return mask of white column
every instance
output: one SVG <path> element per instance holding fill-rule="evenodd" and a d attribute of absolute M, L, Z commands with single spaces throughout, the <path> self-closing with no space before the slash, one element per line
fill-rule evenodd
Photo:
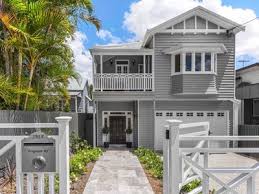
<path fill-rule="evenodd" d="M 75 96 L 75 112 L 78 112 L 77 107 L 78 103 L 77 100 L 77 96 Z"/>
<path fill-rule="evenodd" d="M 143 81 L 144 85 L 144 91 L 146 91 L 146 75 L 145 77 L 146 73 L 146 55 L 143 55 L 143 63 L 144 77 L 144 83 Z"/>
<path fill-rule="evenodd" d="M 217 69 L 216 71 L 215 60 L 215 53 L 211 53 L 211 66 L 212 72 L 213 70 L 216 74 Z"/>
<path fill-rule="evenodd" d="M 169 160 L 169 138 L 170 134 L 169 127 L 167 126 L 165 126 L 164 136 L 163 145 L 163 194 L 169 194 L 170 190 L 169 189 Z"/>
<path fill-rule="evenodd" d="M 192 72 L 195 72 L 195 52 L 192 52 Z"/>
<path fill-rule="evenodd" d="M 23 192 L 23 178 L 21 162 L 21 140 L 19 139 L 16 140 L 16 145 L 15 149 L 16 153 L 16 158 L 15 156 L 16 160 L 16 194 L 22 194 Z"/>
<path fill-rule="evenodd" d="M 93 55 L 92 58 L 92 79 L 93 87 L 93 91 L 95 91 L 95 77 L 96 71 L 95 73 L 96 70 L 95 65 L 95 61 L 94 63 L 95 59 L 95 55 Z"/>
<path fill-rule="evenodd" d="M 183 122 L 179 120 L 168 120 L 169 128 L 170 132 L 169 148 L 170 146 L 169 155 L 169 180 L 170 190 L 170 194 L 177 194 L 180 192 L 179 187 L 179 183 L 181 182 L 180 177 L 182 177 L 180 174 L 182 173 L 182 169 L 180 169 L 180 161 L 181 159 L 179 151 L 179 125 Z"/>
<path fill-rule="evenodd" d="M 186 59 L 185 61 L 186 53 L 181 53 L 181 72 L 184 73 L 185 71 Z"/>
<path fill-rule="evenodd" d="M 203 173 L 202 176 L 203 177 L 202 184 L 202 193 L 207 194 L 209 194 L 209 176 L 207 174 Z M 207 169 L 208 167 L 208 161 L 209 153 L 204 153 L 204 169 Z M 205 144 L 206 147 L 208 148 L 209 147 L 208 140 Z"/>
<path fill-rule="evenodd" d="M 204 72 L 205 72 L 205 52 L 200 53 L 202 54 L 201 57 L 201 71 Z"/>
<path fill-rule="evenodd" d="M 100 55 L 100 66 L 101 80 L 101 91 L 103 91 L 103 55 Z"/>
<path fill-rule="evenodd" d="M 256 186 L 255 182 L 256 184 L 255 180 L 256 176 L 253 174 L 247 181 L 247 192 L 245 193 L 250 194 L 256 194 Z"/>
<path fill-rule="evenodd" d="M 69 123 L 72 118 L 67 116 L 63 116 L 62 117 L 58 117 L 54 118 L 56 119 L 58 123 L 59 135 L 59 175 L 60 185 L 59 193 L 62 194 L 69 194 L 70 192 L 70 184 L 69 171 L 70 173 L 69 164 Z"/>
<path fill-rule="evenodd" d="M 96 105 L 94 100 L 93 102 L 93 147 L 96 147 L 96 120 L 95 122 L 96 114 Z"/>

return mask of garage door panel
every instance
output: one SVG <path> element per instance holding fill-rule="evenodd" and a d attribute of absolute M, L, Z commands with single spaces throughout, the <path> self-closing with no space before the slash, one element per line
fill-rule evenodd
<path fill-rule="evenodd" d="M 163 144 L 164 126 L 168 123 L 165 121 L 172 119 L 182 120 L 184 124 L 185 123 L 200 122 L 209 121 L 210 123 L 210 129 L 211 135 L 228 135 L 228 111 L 156 111 L 155 128 L 155 149 L 160 150 L 162 150 Z M 226 146 L 226 143 L 222 142 L 213 142 L 209 145 L 212 147 L 221 147 Z M 186 129 L 179 133 L 187 133 L 191 132 L 190 129 Z M 192 129 L 192 132 L 199 131 L 201 129 L 197 128 L 196 129 Z"/>

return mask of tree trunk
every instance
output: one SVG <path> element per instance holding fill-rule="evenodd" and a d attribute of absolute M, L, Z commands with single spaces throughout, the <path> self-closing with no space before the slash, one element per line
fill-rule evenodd
<path fill-rule="evenodd" d="M 5 72 L 8 77 L 10 74 L 10 63 L 8 49 L 4 47 L 3 51 L 3 55 L 5 67 Z M 7 39 L 7 29 L 6 31 L 5 27 L 3 27 L 3 33 L 4 39 Z"/>
<path fill-rule="evenodd" d="M 31 64 L 31 66 L 29 78 L 28 88 L 30 91 L 32 82 L 35 66 L 34 61 L 32 61 Z M 29 95 L 27 92 L 25 99 L 24 106 L 24 110 L 28 109 L 27 108 L 27 106 Z"/>
<path fill-rule="evenodd" d="M 21 49 L 19 49 L 18 52 L 18 73 L 17 77 L 18 75 L 17 86 L 18 90 L 22 89 L 21 88 L 21 84 L 22 68 L 22 62 L 23 58 Z M 19 110 L 20 104 L 20 98 L 21 96 L 19 92 L 17 95 L 17 101 L 16 110 Z"/>

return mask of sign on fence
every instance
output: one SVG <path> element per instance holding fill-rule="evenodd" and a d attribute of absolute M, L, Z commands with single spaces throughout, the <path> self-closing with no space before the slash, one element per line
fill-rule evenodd
<path fill-rule="evenodd" d="M 55 188 L 57 181 L 54 179 L 59 179 L 58 190 L 60 194 L 69 194 L 70 190 L 69 169 L 69 123 L 72 117 L 56 117 L 57 123 L 0 123 L 0 130 L 8 128 L 21 129 L 35 128 L 38 129 L 52 129 L 58 128 L 58 135 L 55 135 L 48 137 L 44 134 L 40 132 L 36 132 L 29 137 L 27 136 L 0 136 L 0 141 L 9 141 L 0 151 L 0 157 L 10 149 L 15 146 L 16 170 L 16 194 L 21 194 L 25 193 L 30 194 L 34 194 L 36 189 L 38 194 L 44 194 L 47 189 L 47 193 L 52 194 L 56 193 Z"/>

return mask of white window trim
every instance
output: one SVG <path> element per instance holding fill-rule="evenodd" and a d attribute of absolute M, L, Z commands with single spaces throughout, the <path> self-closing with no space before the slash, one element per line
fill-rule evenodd
<path fill-rule="evenodd" d="M 128 118 L 132 119 L 131 120 L 131 125 L 132 129 L 134 129 L 133 122 L 133 112 L 131 111 L 102 111 L 102 129 L 104 126 L 105 122 L 105 118 L 107 118 L 107 127 L 110 127 L 110 116 L 124 116 L 126 119 L 126 130 L 128 127 Z M 110 114 L 113 113 L 118 113 L 116 112 L 121 113 L 125 113 L 123 114 Z M 108 114 L 103 114 L 106 113 Z M 129 113 L 131 114 L 126 114 Z"/>
<path fill-rule="evenodd" d="M 199 52 L 187 51 L 186 52 L 182 52 L 173 54 L 171 56 L 171 75 L 174 76 L 172 75 L 190 74 L 208 74 L 217 75 L 217 53 L 212 52 L 208 51 Z M 201 67 L 201 71 L 195 71 L 195 53 L 201 53 L 202 57 Z M 211 53 L 211 71 L 205 71 L 205 53 Z M 186 53 L 192 53 L 192 70 L 190 71 L 186 71 Z M 181 56 L 181 65 L 180 72 L 175 72 L 175 55 L 177 55 L 180 54 Z"/>
<path fill-rule="evenodd" d="M 115 71 L 117 74 L 117 68 L 118 66 L 122 67 L 127 66 L 127 73 L 129 73 L 129 64 L 129 60 L 122 59 L 118 59 L 116 60 L 115 61 Z M 118 61 L 126 61 L 128 64 L 117 64 Z"/>
<path fill-rule="evenodd" d="M 259 117 L 259 115 L 256 115 L 255 112 L 255 106 L 254 108 L 255 101 L 259 101 L 259 99 L 253 99 L 253 117 Z"/>

